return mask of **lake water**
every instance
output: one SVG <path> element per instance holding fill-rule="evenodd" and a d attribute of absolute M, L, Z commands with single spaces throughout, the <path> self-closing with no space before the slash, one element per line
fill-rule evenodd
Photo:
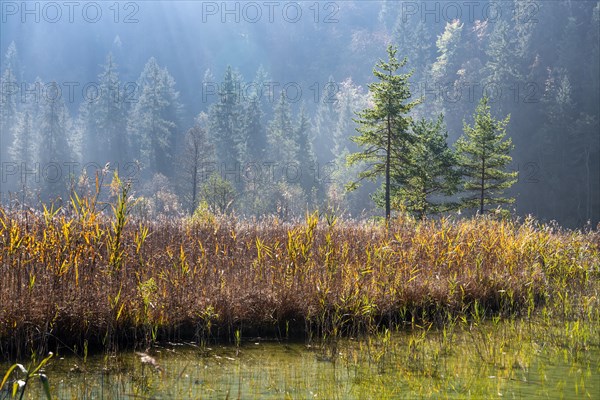
<path fill-rule="evenodd" d="M 417 329 L 406 332 L 377 334 L 361 340 L 345 339 L 325 345 L 244 339 L 239 346 L 179 344 L 169 343 L 153 347 L 147 351 L 160 368 L 142 363 L 140 354 L 134 352 L 89 356 L 85 364 L 81 358 L 65 354 L 55 356 L 46 369 L 53 396 L 62 399 L 255 399 L 389 399 L 412 398 L 504 398 L 531 399 L 535 398 L 600 399 L 600 352 L 597 337 L 569 338 L 569 331 L 558 326 L 551 329 L 528 328 L 526 323 L 513 322 L 496 325 L 469 326 L 443 331 Z M 42 398 L 41 384 L 32 379 L 24 398 Z M 588 333 L 597 333 L 597 326 L 589 327 Z"/>

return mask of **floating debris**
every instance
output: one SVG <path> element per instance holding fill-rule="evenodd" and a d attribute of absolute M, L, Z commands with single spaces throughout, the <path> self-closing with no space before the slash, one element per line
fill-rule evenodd
<path fill-rule="evenodd" d="M 141 363 L 145 365 L 149 365 L 153 366 L 156 370 L 162 372 L 163 368 L 159 365 L 155 358 L 154 358 L 146 353 L 136 352 L 136 353 L 140 358 Z"/>

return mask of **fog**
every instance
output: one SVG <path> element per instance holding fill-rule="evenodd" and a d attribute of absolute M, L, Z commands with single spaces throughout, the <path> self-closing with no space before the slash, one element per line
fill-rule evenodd
<path fill-rule="evenodd" d="M 511 117 L 506 131 L 515 146 L 509 170 L 518 171 L 518 182 L 507 191 L 516 201 L 506 208 L 520 216 L 532 215 L 542 221 L 555 220 L 567 227 L 595 227 L 600 221 L 600 34 L 600 1 L 507 0 L 503 1 L 472 1 L 204 2 L 198 1 L 60 2 L 1 1 L 0 196 L 4 206 L 36 207 L 49 202 L 66 206 L 73 193 L 94 193 L 96 173 L 107 186 L 115 169 L 123 179 L 131 180 L 141 215 L 187 215 L 203 204 L 217 211 L 249 216 L 277 214 L 284 218 L 302 216 L 308 209 L 330 210 L 359 218 L 382 214 L 371 197 L 380 183 L 367 183 L 349 194 L 344 186 L 355 178 L 361 167 L 347 167 L 346 156 L 359 148 L 349 138 L 356 135 L 355 112 L 372 106 L 368 85 L 376 80 L 372 69 L 390 44 L 398 46 L 398 56 L 408 58 L 404 72 L 412 70 L 411 89 L 414 98 L 424 97 L 412 116 L 433 119 L 443 113 L 450 147 L 463 134 L 463 122 L 470 123 L 480 98 L 487 94 L 495 117 Z M 110 188 L 102 188 L 103 196 L 110 197 Z"/>

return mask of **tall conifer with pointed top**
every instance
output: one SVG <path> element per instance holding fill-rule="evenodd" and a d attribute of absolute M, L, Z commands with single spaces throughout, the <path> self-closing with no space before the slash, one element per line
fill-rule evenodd
<path fill-rule="evenodd" d="M 373 97 L 373 106 L 358 112 L 356 122 L 360 125 L 356 128 L 360 135 L 351 138 L 362 150 L 348 156 L 348 164 L 353 165 L 360 162 L 366 162 L 369 168 L 359 173 L 359 180 L 366 179 L 375 180 L 382 176 L 384 177 L 384 190 L 385 218 L 389 221 L 391 213 L 391 177 L 394 171 L 402 168 L 409 139 L 409 127 L 411 122 L 410 111 L 421 102 L 421 99 L 410 101 L 411 97 L 409 82 L 412 73 L 398 74 L 398 70 L 406 65 L 407 59 L 400 61 L 396 58 L 397 48 L 390 45 L 387 50 L 388 56 L 388 61 L 381 60 L 377 63 L 373 72 L 378 81 L 368 85 Z M 357 182 L 349 184 L 348 189 L 352 190 L 356 188 Z"/>
<path fill-rule="evenodd" d="M 464 135 L 460 137 L 456 144 L 459 165 L 465 178 L 464 185 L 464 191 L 468 194 L 462 200 L 462 204 L 468 208 L 478 208 L 480 214 L 484 214 L 487 205 L 496 205 L 512 203 L 515 199 L 503 197 L 503 192 L 516 182 L 517 173 L 505 171 L 512 158 L 509 153 L 513 148 L 511 139 L 506 137 L 506 128 L 510 119 L 510 115 L 502 120 L 495 119 L 491 114 L 491 109 L 487 97 L 483 97 L 476 109 L 472 127 L 464 122 Z"/>

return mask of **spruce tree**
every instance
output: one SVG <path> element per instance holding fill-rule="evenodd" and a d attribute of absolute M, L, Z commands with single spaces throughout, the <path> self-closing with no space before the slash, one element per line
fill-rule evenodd
<path fill-rule="evenodd" d="M 99 91 L 97 98 L 87 100 L 82 103 L 79 110 L 78 126 L 83 142 L 83 157 L 86 162 L 94 161 L 102 165 L 108 162 L 124 163 L 127 155 L 126 115 L 124 94 L 121 87 L 116 65 L 110 52 L 106 58 L 106 62 L 102 67 L 102 72 L 98 75 Z"/>
<path fill-rule="evenodd" d="M 8 149 L 12 141 L 15 134 L 15 129 L 19 119 L 18 113 L 19 75 L 20 75 L 16 45 L 13 41 L 9 46 L 3 62 L 4 69 L 1 73 L 0 78 L 0 162 L 4 161 L 8 155 Z"/>
<path fill-rule="evenodd" d="M 310 199 L 312 194 L 312 189 L 316 186 L 315 177 L 315 158 L 309 135 L 310 133 L 310 121 L 305 109 L 302 106 L 299 113 L 295 136 L 297 138 L 298 152 L 296 159 L 299 167 L 300 179 L 300 185 L 308 198 Z"/>
<path fill-rule="evenodd" d="M 280 166 L 284 165 L 295 160 L 298 152 L 298 146 L 296 138 L 296 132 L 293 126 L 290 105 L 286 98 L 285 92 L 281 92 L 278 102 L 274 105 L 273 118 L 270 122 L 268 128 L 268 139 L 270 150 L 270 158 Z"/>
<path fill-rule="evenodd" d="M 519 63 L 518 54 L 518 44 L 514 31 L 514 27 L 510 26 L 508 22 L 501 19 L 495 23 L 494 28 L 490 35 L 488 45 L 485 51 L 488 59 L 483 70 L 484 77 L 483 81 L 488 91 L 483 93 L 497 96 L 496 108 L 502 113 L 509 109 L 516 93 L 512 96 L 506 95 L 500 96 L 498 88 L 511 88 L 522 80 L 518 70 Z"/>
<path fill-rule="evenodd" d="M 14 137 L 12 143 L 9 148 L 9 154 L 12 160 L 20 163 L 24 163 L 29 169 L 33 165 L 37 152 L 37 145 L 39 141 L 38 133 L 36 130 L 36 116 L 31 113 L 29 109 L 27 109 L 18 114 L 16 123 L 14 129 Z"/>
<path fill-rule="evenodd" d="M 332 161 L 335 157 L 333 150 L 335 147 L 334 134 L 339 116 L 336 107 L 338 100 L 337 84 L 332 76 L 330 76 L 327 83 L 324 87 L 323 93 L 319 92 L 317 97 L 318 103 L 316 111 L 315 122 L 313 128 L 313 136 L 315 140 L 319 145 L 315 150 L 315 155 L 320 165 L 324 165 Z"/>
<path fill-rule="evenodd" d="M 103 70 L 98 77 L 102 96 L 100 97 L 97 112 L 98 127 L 100 134 L 106 136 L 106 150 L 108 159 L 121 163 L 125 162 L 127 155 L 127 145 L 125 111 L 125 94 L 121 89 L 121 85 L 116 65 L 111 54 L 108 54 Z"/>
<path fill-rule="evenodd" d="M 67 109 L 63 99 L 53 95 L 47 95 L 42 97 L 40 132 L 39 159 L 42 171 L 47 171 L 42 176 L 42 189 L 47 198 L 53 201 L 58 197 L 65 194 L 66 185 L 67 179 L 72 178 L 63 174 L 68 170 L 64 169 L 68 163 L 75 161 L 72 153 L 73 143 L 71 135 L 73 131 L 71 125 L 71 120 Z M 52 82 L 47 87 L 58 86 L 57 82 Z"/>
<path fill-rule="evenodd" d="M 431 67 L 431 75 L 435 83 L 444 85 L 454 82 L 457 78 L 456 73 L 460 68 L 461 62 L 461 58 L 459 54 L 462 36 L 463 25 L 457 20 L 451 22 L 447 22 L 443 33 L 438 36 L 436 43 L 437 49 L 439 54 L 436 60 Z"/>
<path fill-rule="evenodd" d="M 409 113 L 422 99 L 411 101 L 409 79 L 413 73 L 397 74 L 398 70 L 406 65 L 407 59 L 400 61 L 396 58 L 397 48 L 390 45 L 387 50 L 388 56 L 388 61 L 380 60 L 372 72 L 379 81 L 370 84 L 369 89 L 373 97 L 373 106 L 365 109 L 358 113 L 356 121 L 359 125 L 356 129 L 360 135 L 351 138 L 362 150 L 349 156 L 347 160 L 350 165 L 362 162 L 368 163 L 367 169 L 359 173 L 359 180 L 365 179 L 376 180 L 383 175 L 385 180 L 383 184 L 386 221 L 389 221 L 391 213 L 391 177 L 393 172 L 404 168 L 404 162 L 409 136 L 409 130 L 411 119 Z M 357 187 L 358 182 L 354 182 L 347 186 L 350 191 Z"/>
<path fill-rule="evenodd" d="M 503 120 L 495 119 L 491 114 L 491 109 L 487 97 L 483 97 L 475 110 L 473 127 L 464 122 L 464 133 L 456 143 L 456 148 L 461 172 L 465 179 L 464 184 L 464 190 L 467 194 L 462 200 L 462 205 L 468 208 L 478 208 L 480 214 L 485 214 L 486 206 L 512 203 L 515 199 L 503 197 L 503 192 L 516 182 L 517 172 L 507 172 L 506 168 L 512 160 L 510 152 L 513 148 L 511 139 L 506 137 L 506 128 L 510 119 L 509 115 Z"/>
<path fill-rule="evenodd" d="M 267 138 L 265 129 L 262 123 L 263 113 L 261 106 L 261 102 L 257 95 L 253 94 L 249 101 L 245 106 L 243 111 L 242 128 L 245 145 L 244 159 L 243 162 L 260 163 L 266 154 L 267 146 Z"/>
<path fill-rule="evenodd" d="M 456 166 L 456 157 L 452 149 L 448 147 L 447 142 L 448 135 L 444 127 L 443 117 L 441 114 L 435 122 L 421 119 L 412 124 L 413 141 L 408 147 L 408 163 L 402 171 L 402 176 L 393 175 L 393 184 L 394 200 L 402 204 L 405 209 L 422 219 L 429 214 L 437 214 L 448 210 L 454 205 L 444 200 L 444 196 L 449 196 L 457 192 L 460 181 L 460 174 Z"/>
<path fill-rule="evenodd" d="M 335 110 L 337 118 L 337 122 L 332 132 L 333 140 L 332 152 L 336 161 L 342 158 L 342 153 L 347 153 L 349 149 L 355 146 L 350 140 L 351 133 L 355 131 L 356 124 L 352 118 L 356 111 L 367 107 L 369 103 L 368 95 L 365 94 L 362 87 L 354 84 L 350 77 L 339 84 L 339 89 L 336 95 Z"/>
<path fill-rule="evenodd" d="M 178 98 L 179 94 L 175 89 L 175 82 L 167 70 L 160 67 L 154 58 L 151 58 L 144 68 L 137 83 L 140 93 L 138 100 L 130 111 L 127 130 L 131 137 L 131 150 L 139 149 L 137 155 L 148 168 L 150 173 L 160 173 L 166 176 L 172 176 L 171 167 L 175 145 L 175 139 L 177 132 L 179 121 L 180 104 Z"/>
<path fill-rule="evenodd" d="M 219 97 L 217 102 L 211 106 L 209 113 L 210 125 L 210 132 L 215 143 L 216 160 L 219 164 L 219 167 L 223 167 L 227 170 L 232 170 L 236 168 L 241 161 L 240 152 L 240 143 L 242 142 L 241 127 L 242 106 L 240 100 L 240 83 L 238 75 L 233 71 L 231 67 L 227 67 L 222 83 L 219 89 Z"/>

